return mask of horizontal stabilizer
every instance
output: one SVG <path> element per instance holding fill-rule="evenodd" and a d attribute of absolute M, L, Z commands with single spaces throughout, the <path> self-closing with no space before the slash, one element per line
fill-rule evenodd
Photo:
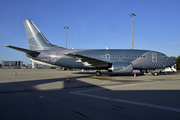
<path fill-rule="evenodd" d="M 7 45 L 3 45 L 6 47 L 8 47 L 19 51 L 24 52 L 34 57 L 36 57 L 41 53 L 36 51 L 26 49 L 13 46 Z"/>

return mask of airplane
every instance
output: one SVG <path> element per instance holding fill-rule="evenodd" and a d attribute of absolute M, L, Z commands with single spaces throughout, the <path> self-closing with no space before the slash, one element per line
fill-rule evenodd
<path fill-rule="evenodd" d="M 39 63 L 43 63 L 48 66 L 65 67 L 65 68 L 74 69 L 72 68 L 79 69 L 96 69 L 96 76 L 100 76 L 101 74 L 101 70 L 108 70 L 109 72 L 116 73 L 124 74 L 125 73 L 132 73 L 133 70 L 139 70 L 143 74 L 149 72 L 150 72 L 154 75 L 157 75 L 156 69 L 160 69 L 166 67 L 170 67 L 175 64 L 176 64 L 176 61 L 162 53 L 155 51 L 148 50 L 126 49 L 69 49 L 59 46 L 50 43 L 45 37 L 42 33 L 33 22 L 32 20 L 27 19 L 23 21 L 24 23 L 30 49 L 26 49 L 9 45 L 3 45 L 5 46 L 22 52 L 26 53 L 27 57 L 31 58 L 31 60 L 39 64 Z"/>
<path fill-rule="evenodd" d="M 35 66 L 37 69 L 49 69 L 51 67 L 40 65 L 36 63 Z"/>

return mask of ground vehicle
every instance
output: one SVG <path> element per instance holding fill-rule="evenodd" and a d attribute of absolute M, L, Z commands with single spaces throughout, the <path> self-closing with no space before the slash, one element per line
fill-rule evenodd
<path fill-rule="evenodd" d="M 166 69 L 166 67 L 162 69 L 156 69 L 156 72 L 177 72 L 176 68 L 176 64 L 170 67 L 167 67 Z"/>

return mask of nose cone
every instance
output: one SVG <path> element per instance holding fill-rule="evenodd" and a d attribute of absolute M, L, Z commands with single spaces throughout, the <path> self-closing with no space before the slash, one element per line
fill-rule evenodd
<path fill-rule="evenodd" d="M 169 58 L 169 59 L 171 66 L 175 64 L 176 64 L 176 62 L 173 58 Z"/>

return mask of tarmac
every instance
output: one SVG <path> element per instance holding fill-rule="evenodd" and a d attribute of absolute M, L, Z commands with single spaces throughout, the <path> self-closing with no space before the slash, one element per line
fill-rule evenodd
<path fill-rule="evenodd" d="M 65 71 L 53 69 L 0 69 L 0 120 L 180 120 L 180 72 L 174 73 L 159 73 L 158 76 L 148 75 L 140 75 L 140 73 L 136 73 L 136 77 L 132 74 L 111 74 L 105 71 L 103 71 L 101 76 L 95 76 L 95 71 L 86 72 L 72 71 Z M 66 82 L 68 77 L 71 82 Z"/>

